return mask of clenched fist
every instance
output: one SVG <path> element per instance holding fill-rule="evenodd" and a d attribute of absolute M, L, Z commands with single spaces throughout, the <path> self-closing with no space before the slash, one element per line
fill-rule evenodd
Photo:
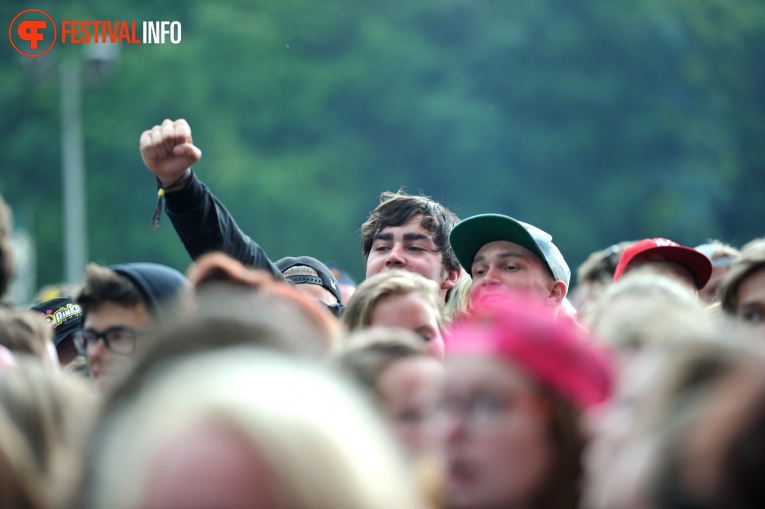
<path fill-rule="evenodd" d="M 156 125 L 151 129 L 143 132 L 140 138 L 140 144 L 141 156 L 146 166 L 160 181 L 163 186 L 169 186 L 181 178 L 188 168 L 200 160 L 202 155 L 201 150 L 192 144 L 191 130 L 187 122 L 183 119 L 172 121 L 166 118 L 161 125 Z"/>

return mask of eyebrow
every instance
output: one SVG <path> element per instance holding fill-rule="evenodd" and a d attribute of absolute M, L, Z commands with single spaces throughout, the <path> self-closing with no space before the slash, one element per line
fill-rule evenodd
<path fill-rule="evenodd" d="M 516 253 L 511 253 L 500 253 L 496 258 L 503 259 L 512 258 L 527 259 L 524 255 Z M 483 255 L 477 257 L 473 259 L 473 264 L 486 261 L 486 257 Z"/>
<path fill-rule="evenodd" d="M 392 240 L 393 238 L 393 234 L 388 232 L 386 233 L 379 233 L 374 236 L 374 240 Z"/>
<path fill-rule="evenodd" d="M 408 241 L 415 241 L 422 240 L 429 241 L 432 239 L 430 237 L 424 234 L 420 233 L 414 233 L 410 232 L 403 235 L 403 240 Z M 377 240 L 389 241 L 393 240 L 394 236 L 391 232 L 386 232 L 384 233 L 379 233 L 374 236 L 374 239 Z"/>
<path fill-rule="evenodd" d="M 423 240 L 429 241 L 432 239 L 431 238 L 424 234 L 420 233 L 415 233 L 411 232 L 409 233 L 405 233 L 402 238 L 406 241 L 410 241 Z"/>
<path fill-rule="evenodd" d="M 765 307 L 760 300 L 751 300 L 741 303 L 737 308 L 738 313 L 744 310 L 758 309 Z"/>
<path fill-rule="evenodd" d="M 424 324 L 426 325 L 421 325 L 421 326 L 414 330 L 414 332 L 421 335 L 427 333 L 434 333 L 438 332 L 438 328 L 434 328 L 433 326 L 429 324 Z"/>

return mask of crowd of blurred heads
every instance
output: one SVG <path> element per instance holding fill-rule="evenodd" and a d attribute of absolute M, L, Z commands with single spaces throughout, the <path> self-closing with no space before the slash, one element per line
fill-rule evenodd
<path fill-rule="evenodd" d="M 118 509 L 279 509 L 501 508 L 584 509 L 756 508 L 765 506 L 760 473 L 765 466 L 765 239 L 755 239 L 739 250 L 715 240 L 692 249 L 661 238 L 623 242 L 593 253 L 576 271 L 577 286 L 569 291 L 571 273 L 548 233 L 506 216 L 482 215 L 462 221 L 418 197 L 424 205 L 416 217 L 440 249 L 452 243 L 439 282 L 404 268 L 371 272 L 358 286 L 336 263 L 307 272 L 285 272 L 286 283 L 217 251 L 200 257 L 183 274 L 167 266 L 147 262 L 87 267 L 81 285 L 43 288 L 32 306 L 6 302 L 0 309 L 0 507 L 39 509 L 109 508 Z M 372 247 L 387 223 L 407 224 L 412 214 L 377 208 L 363 228 L 362 252 L 369 264 L 382 263 Z M 549 284 L 543 297 L 530 279 L 508 287 L 500 260 L 528 256 Z M 4 294 L 12 274 L 11 213 L 0 197 L 0 295 Z M 298 289 L 302 282 L 325 287 L 341 306 L 332 306 Z M 285 259 L 285 270 L 301 262 Z M 397 199 L 389 192 L 380 203 Z"/>

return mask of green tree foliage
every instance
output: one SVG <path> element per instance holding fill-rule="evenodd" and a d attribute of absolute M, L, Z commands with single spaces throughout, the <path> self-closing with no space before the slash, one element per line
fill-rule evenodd
<path fill-rule="evenodd" d="M 167 220 L 156 234 L 148 230 L 155 199 L 153 178 L 142 166 L 137 143 L 141 131 L 167 118 L 187 118 L 204 156 L 195 169 L 229 208 L 244 229 L 274 257 L 304 254 L 338 261 L 363 278 L 357 229 L 383 190 L 399 188 L 429 194 L 464 216 L 499 211 L 530 222 L 552 233 L 573 268 L 594 250 L 627 238 L 666 236 L 693 246 L 713 236 L 738 245 L 763 234 L 758 220 L 765 214 L 761 191 L 765 185 L 765 4 L 760 0 L 657 0 L 602 2 L 551 0 L 524 2 L 433 0 L 375 2 L 294 0 L 153 2 L 136 0 L 113 3 L 84 1 L 35 5 L 59 19 L 179 20 L 183 28 L 181 45 L 123 45 L 118 66 L 107 79 L 97 80 L 88 68 L 83 100 L 90 258 L 105 263 L 142 260 L 164 262 L 182 269 L 190 262 Z M 82 46 L 60 45 L 33 65 L 6 45 L 0 56 L 0 137 L 0 190 L 37 235 L 40 283 L 55 282 L 62 278 L 61 218 L 59 112 L 56 68 L 66 56 L 79 56 Z M 10 20 L 22 7 L 2 4 L 2 19 Z"/>

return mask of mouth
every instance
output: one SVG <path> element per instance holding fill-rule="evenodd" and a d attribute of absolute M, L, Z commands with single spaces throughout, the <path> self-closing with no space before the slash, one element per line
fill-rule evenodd
<path fill-rule="evenodd" d="M 450 460 L 448 463 L 448 482 L 454 487 L 460 487 L 471 483 L 476 476 L 475 469 L 470 464 L 470 463 L 464 460 Z"/>
<path fill-rule="evenodd" d="M 506 301 L 509 297 L 508 292 L 497 289 L 490 289 L 488 290 L 480 290 L 476 292 L 473 298 L 475 302 L 491 303 L 495 302 Z"/>
<path fill-rule="evenodd" d="M 101 368 L 95 367 L 91 367 L 89 370 L 91 379 L 98 385 L 102 385 L 105 380 L 105 376 L 104 372 Z"/>

